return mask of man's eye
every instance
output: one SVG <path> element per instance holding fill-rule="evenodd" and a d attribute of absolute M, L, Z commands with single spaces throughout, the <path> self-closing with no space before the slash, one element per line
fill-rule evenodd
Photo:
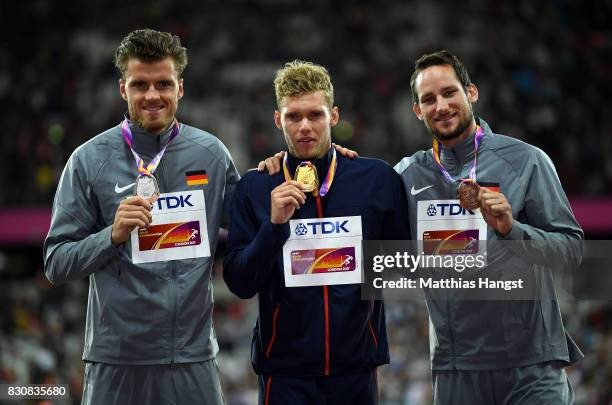
<path fill-rule="evenodd" d="M 315 111 L 310 114 L 311 119 L 318 119 L 322 117 L 323 115 L 323 113 L 319 111 Z"/>
<path fill-rule="evenodd" d="M 448 90 L 450 91 L 446 91 L 444 94 L 445 97 L 452 97 L 455 93 L 457 91 L 453 90 Z"/>

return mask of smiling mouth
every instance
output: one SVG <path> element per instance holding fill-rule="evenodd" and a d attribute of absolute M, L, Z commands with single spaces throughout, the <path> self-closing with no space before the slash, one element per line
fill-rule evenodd
<path fill-rule="evenodd" d="M 439 118 L 436 118 L 436 121 L 440 122 L 444 122 L 448 121 L 454 117 L 455 117 L 456 114 L 452 114 L 447 116 Z"/>
<path fill-rule="evenodd" d="M 165 107 L 162 106 L 148 106 L 143 108 L 144 110 L 145 111 L 151 113 L 156 113 L 160 111 Z"/>

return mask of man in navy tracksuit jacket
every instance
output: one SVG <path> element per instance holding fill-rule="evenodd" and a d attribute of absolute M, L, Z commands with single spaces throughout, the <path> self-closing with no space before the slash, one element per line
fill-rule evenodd
<path fill-rule="evenodd" d="M 383 301 L 362 300 L 360 284 L 324 285 L 286 288 L 283 269 L 283 247 L 293 230 L 289 226 L 289 219 L 344 217 L 361 217 L 363 239 L 408 239 L 409 231 L 406 198 L 400 178 L 392 168 L 380 160 L 361 158 L 351 160 L 336 154 L 331 145 L 330 132 L 338 120 L 338 108 L 333 106 L 333 88 L 327 72 L 323 67 L 304 62 L 294 61 L 278 71 L 275 83 L 279 111 L 274 112 L 276 125 L 283 130 L 290 151 L 285 162 L 285 171 L 272 176 L 254 171 L 247 173 L 238 185 L 232 204 L 228 249 L 224 265 L 224 278 L 230 290 L 243 299 L 259 295 L 259 313 L 252 344 L 252 360 L 255 371 L 260 377 L 260 404 L 373 404 L 377 402 L 376 368 L 389 362 Z M 304 191 L 304 186 L 291 179 L 297 167 L 306 160 L 313 164 L 322 184 L 318 197 Z"/>

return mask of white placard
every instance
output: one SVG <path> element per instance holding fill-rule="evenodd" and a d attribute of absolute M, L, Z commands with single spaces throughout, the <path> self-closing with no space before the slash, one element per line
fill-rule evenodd
<path fill-rule="evenodd" d="M 154 204 L 151 212 L 153 219 L 152 224 L 146 229 L 134 229 L 131 234 L 131 248 L 133 264 L 203 257 L 210 257 L 209 241 L 207 229 L 207 220 L 203 190 L 190 190 L 178 192 L 161 194 L 158 200 Z"/>
<path fill-rule="evenodd" d="M 482 216 L 480 209 L 472 210 L 467 210 L 461 207 L 457 199 L 451 200 L 428 200 L 418 201 L 417 208 L 417 234 L 419 253 L 426 255 L 455 255 L 460 254 L 470 256 L 481 255 L 486 258 L 486 243 L 478 243 L 487 241 L 487 225 Z"/>
<path fill-rule="evenodd" d="M 362 225 L 360 216 L 317 218 L 294 220 L 289 221 L 290 236 L 283 248 L 283 258 L 285 281 L 287 287 L 347 284 L 358 284 L 362 282 Z"/>

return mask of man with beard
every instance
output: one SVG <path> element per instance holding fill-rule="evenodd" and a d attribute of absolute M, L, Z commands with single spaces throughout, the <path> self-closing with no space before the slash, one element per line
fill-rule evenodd
<path fill-rule="evenodd" d="M 553 165 L 547 155 L 539 149 L 516 139 L 493 133 L 485 121 L 473 115 L 472 104 L 478 100 L 478 89 L 470 80 L 466 69 L 456 56 L 446 50 L 419 57 L 411 81 L 414 112 L 433 136 L 433 147 L 403 159 L 395 168 L 402 178 L 408 198 L 412 239 L 422 241 L 441 232 L 463 232 L 501 248 L 489 252 L 489 266 L 484 270 L 491 275 L 522 273 L 536 289 L 529 300 L 470 300 L 456 290 L 425 290 L 430 320 L 430 339 L 434 400 L 436 404 L 569 404 L 573 402 L 573 391 L 563 368 L 581 358 L 582 354 L 564 328 L 552 280 L 550 262 L 556 261 L 560 266 L 577 267 L 583 258 L 579 242 L 584 236 L 574 217 Z M 278 157 L 259 164 L 273 172 L 279 167 Z M 545 254 L 531 247 L 533 241 L 546 244 Z M 460 219 L 469 219 L 470 229 L 459 229 Z"/>
<path fill-rule="evenodd" d="M 216 355 L 218 347 L 212 322 L 213 307 L 211 273 L 218 232 L 226 206 L 240 177 L 225 146 L 211 134 L 177 121 L 175 115 L 184 91 L 182 73 L 187 64 L 187 53 L 177 36 L 148 29 L 132 31 L 122 42 L 115 53 L 115 64 L 120 74 L 119 93 L 127 103 L 128 112 L 119 124 L 96 136 L 75 150 L 65 166 L 54 201 L 51 226 L 44 245 L 45 273 L 53 285 L 89 278 L 89 290 L 83 359 L 86 363 L 82 404 L 223 404 Z"/>
<path fill-rule="evenodd" d="M 252 342 L 252 362 L 259 379 L 259 403 L 263 405 L 280 404 L 322 404 L 371 405 L 377 402 L 377 367 L 388 362 L 388 347 L 383 303 L 379 300 L 364 300 L 361 296 L 361 240 L 406 239 L 409 235 L 406 199 L 400 178 L 389 165 L 379 160 L 363 158 L 346 159 L 331 146 L 331 129 L 339 120 L 338 107 L 333 104 L 333 87 L 326 68 L 307 62 L 293 61 L 278 71 L 274 82 L 278 108 L 274 115 L 275 124 L 283 132 L 289 151 L 282 163 L 282 172 L 272 176 L 254 171 L 247 173 L 238 185 L 232 205 L 227 251 L 223 276 L 230 290 L 245 300 L 258 294 L 259 314 Z"/>
<path fill-rule="evenodd" d="M 435 404 L 487 404 L 491 403 L 518 404 L 569 404 L 573 402 L 573 392 L 563 367 L 576 361 L 583 356 L 564 328 L 552 281 L 551 269 L 545 266 L 557 259 L 561 265 L 577 267 L 583 257 L 579 242 L 584 234 L 575 219 L 551 161 L 543 151 L 519 140 L 493 133 L 486 121 L 474 116 L 472 105 L 478 98 L 478 89 L 470 80 L 466 67 L 449 51 L 439 51 L 417 59 L 411 81 L 414 112 L 433 136 L 433 148 L 403 159 L 395 168 L 402 177 L 408 198 L 413 239 L 423 240 L 435 229 L 447 229 L 458 224 L 440 212 L 432 216 L 431 206 L 438 207 L 440 200 L 462 205 L 464 216 L 472 216 L 469 210 L 480 214 L 484 227 L 479 239 L 499 248 L 489 252 L 489 266 L 482 275 L 523 273 L 537 287 L 531 300 L 465 300 L 458 292 L 426 290 L 426 297 L 431 321 L 430 336 Z M 545 241 L 548 251 L 542 256 L 528 241 Z"/>

